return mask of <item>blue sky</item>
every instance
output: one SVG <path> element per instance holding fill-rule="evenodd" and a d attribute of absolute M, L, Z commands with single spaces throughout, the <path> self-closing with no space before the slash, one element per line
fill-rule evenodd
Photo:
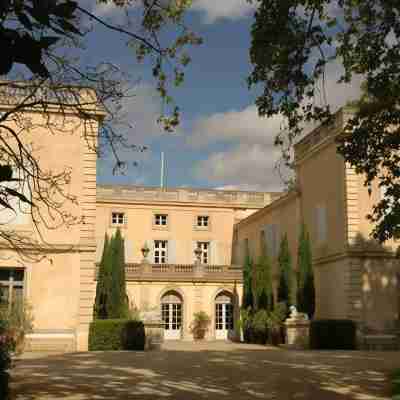
<path fill-rule="evenodd" d="M 254 103 L 256 92 L 248 90 L 245 80 L 251 68 L 248 53 L 253 10 L 246 0 L 194 0 L 194 10 L 187 15 L 187 24 L 204 39 L 204 44 L 191 50 L 192 62 L 187 69 L 184 86 L 174 93 L 176 101 L 181 108 L 182 122 L 177 132 L 173 134 L 164 133 L 155 123 L 161 107 L 159 99 L 154 91 L 154 82 L 146 65 L 138 65 L 132 52 L 120 37 L 96 28 L 94 34 L 90 35 L 87 48 L 86 61 L 110 60 L 131 74 L 133 80 L 141 80 L 135 89 L 136 97 L 125 103 L 125 109 L 135 127 L 126 132 L 131 143 L 149 146 L 144 154 L 132 153 L 123 155 L 129 160 L 138 162 L 138 167 L 130 166 L 124 175 L 113 176 L 111 160 L 106 156 L 98 162 L 98 183 L 112 183 L 150 185 L 158 185 L 160 180 L 160 152 L 164 150 L 167 166 L 167 185 L 177 187 L 182 186 L 273 191 L 282 189 L 282 181 L 275 167 L 280 151 L 273 146 L 273 137 L 283 122 L 279 118 L 259 119 Z M 334 83 L 339 71 L 336 65 L 328 69 L 328 85 L 331 102 L 338 106 L 358 95 L 358 87 L 350 85 L 345 90 L 337 88 Z M 94 10 L 97 14 L 114 22 L 121 21 L 121 14 L 112 7 L 104 6 Z"/>

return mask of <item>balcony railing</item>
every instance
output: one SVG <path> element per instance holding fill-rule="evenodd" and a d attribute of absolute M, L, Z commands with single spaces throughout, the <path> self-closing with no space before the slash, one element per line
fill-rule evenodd
<path fill-rule="evenodd" d="M 135 263 L 128 263 L 125 267 L 125 273 L 127 281 L 177 281 L 201 281 L 242 282 L 242 267 L 238 265 L 215 265 L 193 264 L 165 264 Z M 96 267 L 96 277 L 98 273 L 98 264 Z"/>

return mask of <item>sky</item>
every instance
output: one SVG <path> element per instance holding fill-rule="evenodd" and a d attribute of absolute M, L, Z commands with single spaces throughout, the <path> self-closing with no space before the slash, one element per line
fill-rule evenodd
<path fill-rule="evenodd" d="M 246 78 L 251 70 L 248 51 L 250 44 L 250 29 L 253 18 L 253 10 L 246 0 L 193 0 L 193 9 L 187 14 L 186 23 L 203 38 L 203 44 L 191 51 L 192 62 L 187 69 L 184 85 L 173 94 L 181 110 L 181 123 L 176 133 L 165 133 L 156 122 L 161 110 L 161 103 L 154 89 L 155 84 L 148 67 L 137 64 L 133 52 L 120 37 L 95 27 L 95 34 L 90 35 L 87 43 L 86 62 L 111 61 L 124 70 L 128 71 L 135 82 L 135 97 L 124 102 L 125 111 L 133 127 L 125 132 L 130 143 L 147 146 L 148 150 L 143 153 L 130 151 L 122 154 L 130 164 L 124 175 L 112 175 L 113 160 L 107 155 L 98 160 L 98 183 L 103 184 L 125 184 L 155 186 L 160 185 L 160 153 L 164 151 L 166 162 L 166 184 L 171 187 L 219 188 L 233 190 L 279 191 L 283 189 L 282 174 L 287 177 L 287 172 L 278 170 L 276 166 L 281 152 L 273 145 L 274 137 L 283 122 L 277 117 L 270 119 L 259 117 L 255 105 L 256 92 L 248 90 Z M 335 109 L 359 95 L 359 82 L 343 85 L 335 84 L 341 70 L 336 63 L 327 68 L 326 85 L 329 101 Z M 123 22 L 123 14 L 112 6 L 97 5 L 93 12 L 114 23 Z"/>

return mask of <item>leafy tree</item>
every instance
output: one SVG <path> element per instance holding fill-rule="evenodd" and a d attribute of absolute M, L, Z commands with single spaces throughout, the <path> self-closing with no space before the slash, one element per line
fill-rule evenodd
<path fill-rule="evenodd" d="M 110 268 L 108 268 L 109 258 L 108 253 L 110 249 L 110 244 L 109 239 L 106 233 L 104 243 L 103 250 L 98 272 L 96 290 L 96 294 L 94 308 L 94 319 L 107 319 L 106 301 L 107 295 L 109 292 L 109 284 Z"/>
<path fill-rule="evenodd" d="M 120 229 L 118 228 L 111 241 L 110 249 L 111 255 L 111 275 L 109 291 L 107 298 L 107 312 L 108 318 L 115 319 L 128 317 L 129 306 L 127 300 L 125 273 L 124 244 Z"/>
<path fill-rule="evenodd" d="M 272 282 L 271 262 L 267 252 L 266 246 L 262 245 L 261 253 L 260 255 L 258 264 L 256 266 L 256 287 L 255 294 L 256 300 L 256 305 L 255 310 L 261 310 L 272 311 L 274 306 Z"/>
<path fill-rule="evenodd" d="M 311 245 L 310 242 L 309 235 L 306 230 L 305 224 L 303 223 L 299 239 L 298 256 L 297 285 L 297 307 L 299 311 L 307 314 L 311 318 L 313 317 L 315 309 L 315 300 L 314 277 L 312 265 Z"/>
<path fill-rule="evenodd" d="M 242 308 L 244 309 L 253 308 L 253 292 L 252 288 L 253 284 L 253 263 L 250 256 L 247 251 L 243 272 L 243 291 Z"/>
<path fill-rule="evenodd" d="M 355 75 L 363 77 L 368 94 L 368 101 L 362 101 L 348 122 L 344 134 L 338 137 L 338 151 L 351 166 L 355 167 L 356 172 L 365 174 L 365 184 L 369 189 L 376 178 L 385 192 L 385 197 L 375 205 L 369 217 L 376 225 L 372 236 L 381 241 L 400 237 L 400 86 L 400 2 L 392 0 L 290 0 L 255 0 L 257 7 L 251 33 L 250 59 L 254 67 L 248 79 L 249 86 L 263 89 L 256 102 L 260 115 L 269 117 L 281 115 L 287 123 L 274 142 L 282 146 L 285 161 L 290 167 L 292 145 L 302 133 L 305 124 L 314 122 L 331 124 L 334 111 L 326 101 L 317 101 L 324 92 L 325 69 L 328 63 L 334 61 L 343 69 L 338 83 L 349 83 Z"/>
<path fill-rule="evenodd" d="M 286 309 L 289 310 L 290 305 L 293 304 L 293 298 L 292 261 L 290 253 L 288 239 L 286 233 L 282 238 L 280 246 L 280 250 L 278 260 L 280 274 L 278 290 L 278 302 L 282 302 L 286 304 Z"/>
<path fill-rule="evenodd" d="M 40 251 L 40 244 L 43 240 L 43 230 L 83 223 L 81 217 L 71 212 L 70 204 L 77 201 L 68 190 L 71 178 L 70 168 L 60 171 L 51 171 L 36 154 L 31 138 L 36 136 L 35 128 L 54 136 L 73 132 L 81 127 L 89 147 L 100 155 L 110 151 L 115 160 L 114 173 L 129 166 L 121 157 L 121 149 L 144 151 L 145 147 L 129 142 L 124 133 L 132 129 L 123 106 L 125 101 L 134 95 L 134 81 L 127 71 L 123 71 L 104 55 L 104 60 L 96 65 L 84 62 L 86 41 L 96 32 L 92 28 L 99 25 L 120 40 L 124 40 L 139 63 L 146 61 L 155 78 L 155 84 L 163 104 L 159 122 L 166 130 L 172 131 L 179 121 L 179 110 L 170 94 L 172 88 L 182 84 L 185 69 L 190 60 L 187 50 L 190 46 L 200 44 L 201 40 L 185 24 L 184 15 L 191 1 L 159 0 L 150 1 L 144 0 L 90 0 L 83 2 L 68 0 L 8 0 L 0 2 L 0 42 L 2 53 L 0 60 L 0 104 L 7 105 L 0 116 L 0 212 L 7 209 L 16 214 L 30 206 L 29 211 L 37 235 L 25 235 L 21 232 L 9 229 L 8 224 L 0 226 L 0 237 L 23 256 L 28 255 L 25 249 L 36 248 L 34 255 L 38 257 L 45 252 Z M 93 11 L 97 3 L 106 3 L 126 12 L 126 24 L 116 26 L 98 16 Z M 29 113 L 33 109 L 44 118 L 33 125 Z M 71 116 L 79 116 L 79 126 L 67 126 Z M 49 109 L 57 109 L 60 118 L 52 118 Z M 97 122 L 101 122 L 100 133 L 97 128 Z M 98 138 L 98 144 L 94 143 L 93 138 Z"/>

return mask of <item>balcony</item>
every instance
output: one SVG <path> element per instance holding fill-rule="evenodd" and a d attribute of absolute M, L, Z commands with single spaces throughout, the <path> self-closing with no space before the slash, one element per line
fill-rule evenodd
<path fill-rule="evenodd" d="M 129 263 L 125 266 L 126 282 L 138 281 L 159 282 L 163 281 L 186 282 L 201 282 L 242 283 L 242 267 L 238 265 L 214 265 L 192 264 L 171 264 Z M 98 272 L 98 265 L 96 265 L 96 277 Z"/>

